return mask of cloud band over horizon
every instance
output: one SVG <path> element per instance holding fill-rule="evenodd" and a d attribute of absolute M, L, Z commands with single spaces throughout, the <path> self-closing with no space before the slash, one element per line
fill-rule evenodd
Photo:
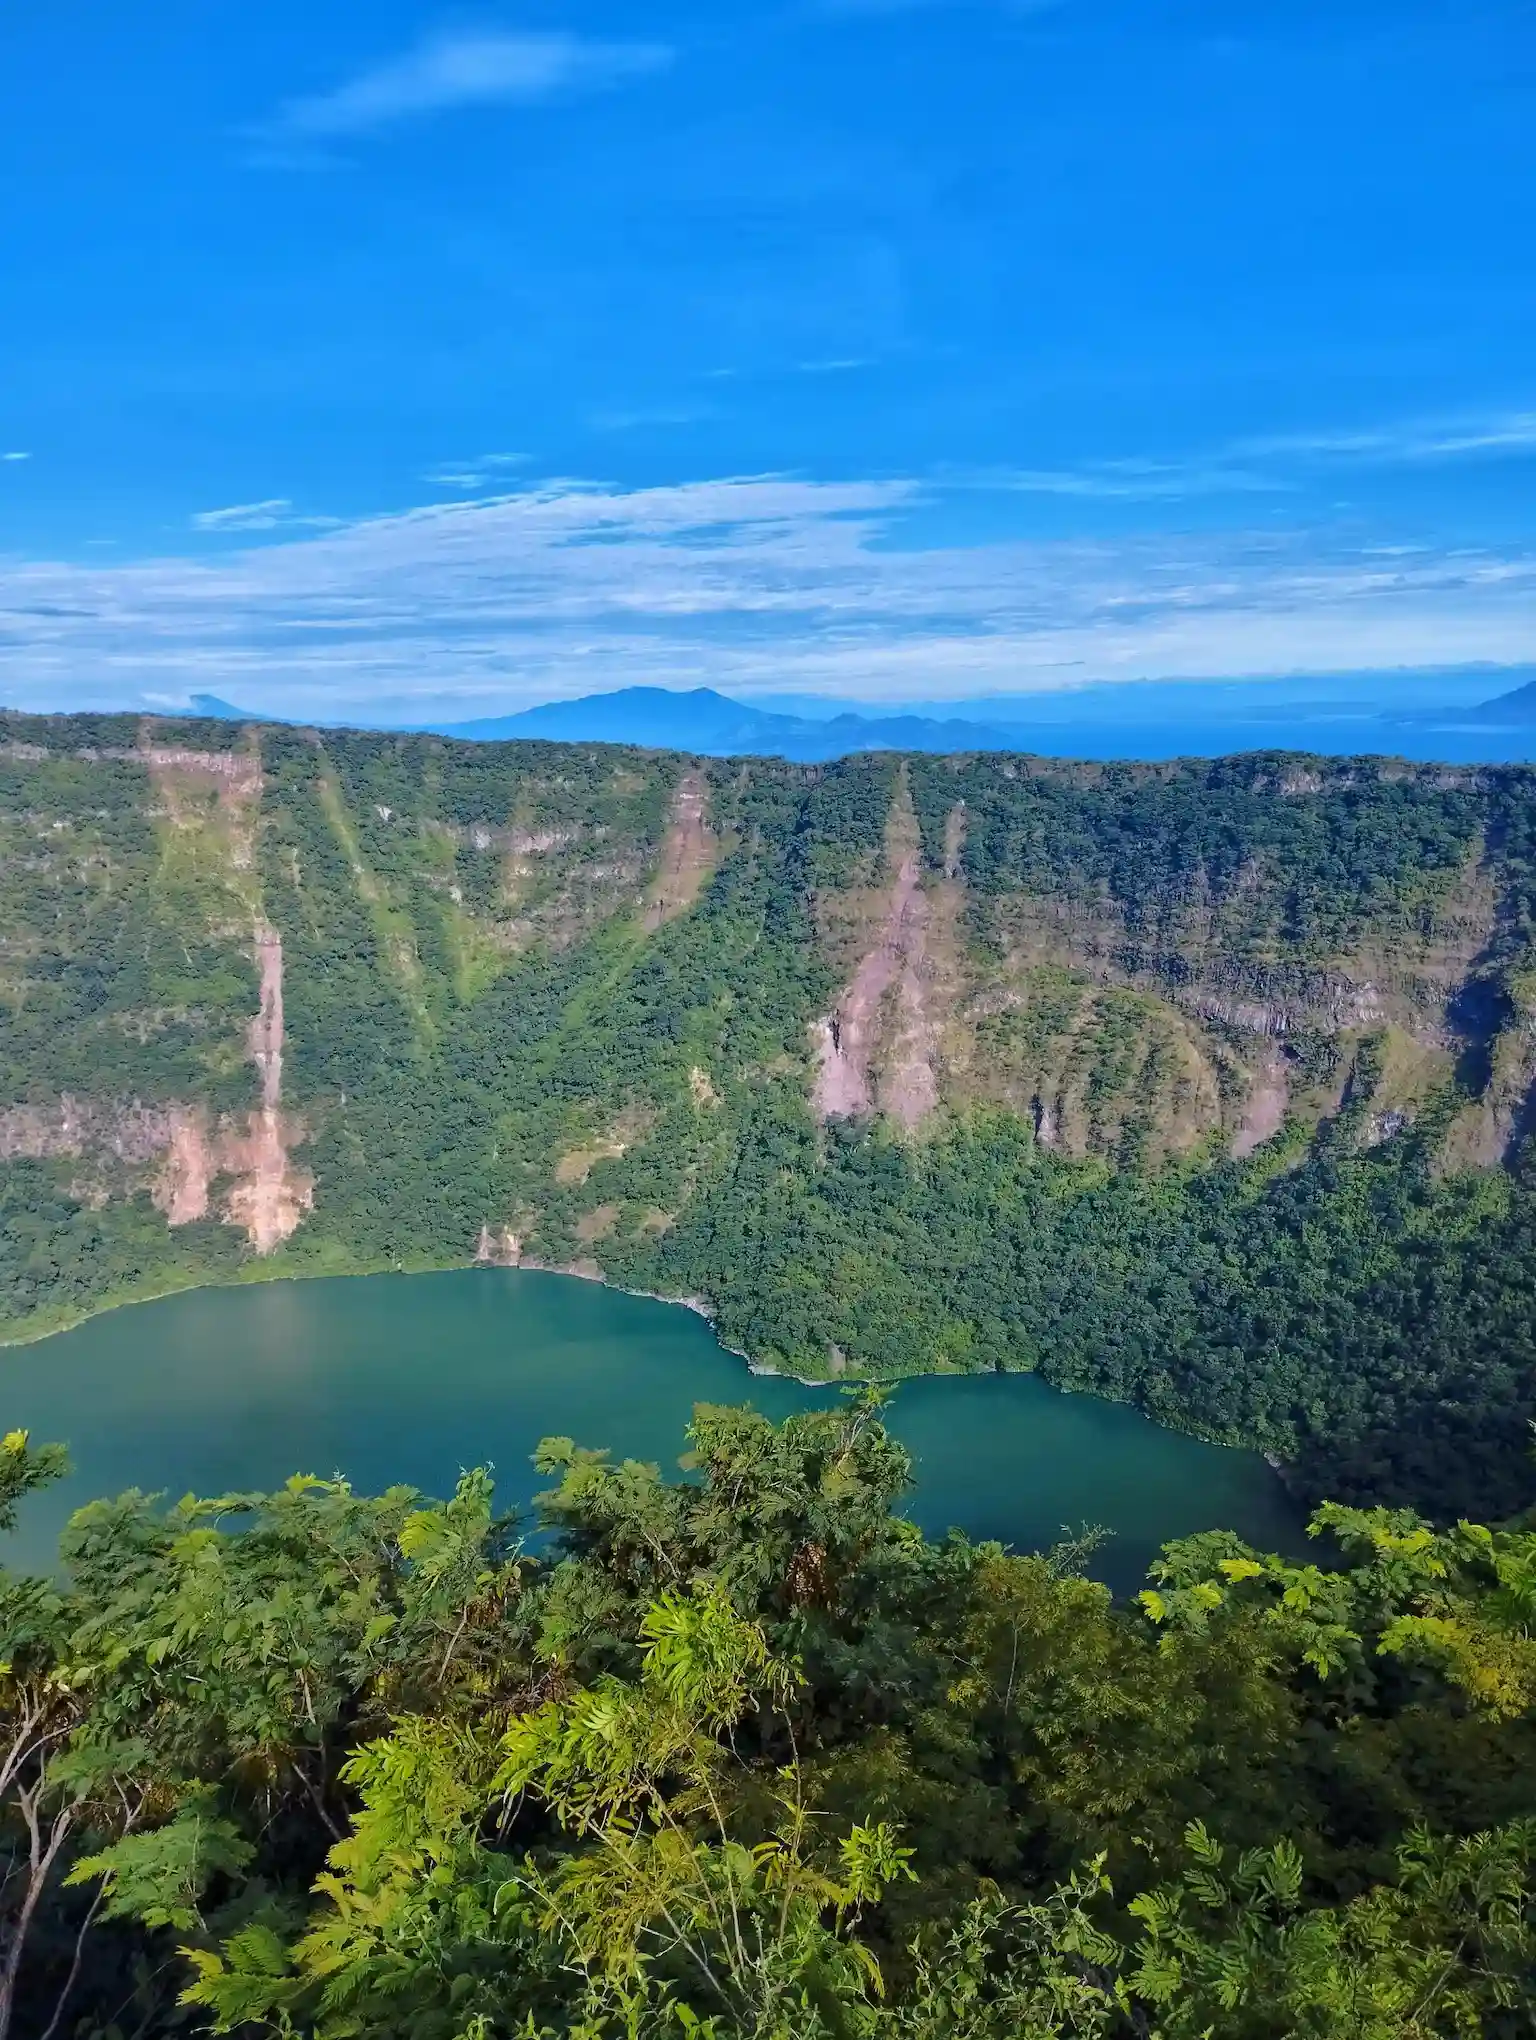
<path fill-rule="evenodd" d="M 631 489 L 557 481 L 468 503 L 436 503 L 206 556 L 112 562 L 0 560 L 0 640 L 7 704 L 30 709 L 130 705 L 159 692 L 231 694 L 255 710 L 302 715 L 352 716 L 382 699 L 475 710 L 643 683 L 894 700 L 1057 688 L 1104 680 L 1325 672 L 1439 664 L 1518 664 L 1536 651 L 1536 553 L 1513 547 L 1438 551 L 1300 531 L 932 544 L 919 521 L 944 492 L 916 479 L 817 481 L 765 475 Z M 214 537 L 279 527 L 289 507 L 275 501 L 201 515 Z"/>

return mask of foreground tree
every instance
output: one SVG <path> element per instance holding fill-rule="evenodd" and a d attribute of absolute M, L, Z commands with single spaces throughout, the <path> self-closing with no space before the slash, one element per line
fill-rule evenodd
<path fill-rule="evenodd" d="M 387 2040 L 1031 2040 L 1038 2035 L 1419 2037 L 1528 2032 L 1536 2012 L 1532 1866 L 1536 1853 L 1536 1538 L 1522 1526 L 1440 1532 L 1401 1513 L 1324 1510 L 1313 1526 L 1334 1554 L 1323 1566 L 1253 1552 L 1219 1531 L 1168 1548 L 1139 1602 L 1117 1606 L 1068 1552 L 1034 1559 L 922 1536 L 894 1512 L 910 1469 L 867 1394 L 776 1427 L 747 1410 L 698 1409 L 683 1483 L 556 1439 L 541 1446 L 543 1543 L 524 1549 L 478 1472 L 444 1506 L 299 1478 L 278 1494 L 185 1503 L 165 1514 L 136 1494 L 80 1512 L 65 1538 L 60 1582 L 6 1580 L 6 2015 L 22 2037 L 215 2031 Z M 0 1473 L 7 1507 L 58 1463 L 12 1437 Z"/>

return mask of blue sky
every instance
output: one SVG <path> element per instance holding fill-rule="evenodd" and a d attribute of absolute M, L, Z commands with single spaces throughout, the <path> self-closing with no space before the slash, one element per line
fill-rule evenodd
<path fill-rule="evenodd" d="M 1529 0 L 742 0 L 476 8 L 162 0 L 148 13 L 84 1 L 7 12 L 0 61 L 0 697 L 32 707 L 177 700 L 202 689 L 282 712 L 491 708 L 638 681 L 929 700 L 1101 680 L 1517 661 L 1536 656 L 1536 17 Z"/>

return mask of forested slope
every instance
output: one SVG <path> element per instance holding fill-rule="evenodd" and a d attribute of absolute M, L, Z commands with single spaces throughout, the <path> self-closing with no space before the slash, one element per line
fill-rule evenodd
<path fill-rule="evenodd" d="M 1536 773 L 1258 755 L 1206 764 L 1091 766 L 1015 757 L 858 757 L 820 768 L 540 743 L 496 745 L 195 722 L 8 717 L 0 734 L 0 1329 L 24 1337 L 108 1301 L 191 1280 L 521 1257 L 712 1302 L 726 1340 L 798 1373 L 1024 1366 L 1292 1459 L 1311 1490 L 1493 1513 L 1524 1495 L 1525 1423 L 1536 1410 L 1536 1205 L 1522 1159 L 1536 1059 L 1530 893 L 1536 877 Z"/>

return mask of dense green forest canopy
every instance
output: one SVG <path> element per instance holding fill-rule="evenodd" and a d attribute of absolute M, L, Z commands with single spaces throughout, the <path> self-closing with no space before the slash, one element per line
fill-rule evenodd
<path fill-rule="evenodd" d="M 853 757 L 825 767 L 694 759 L 594 745 L 506 744 L 130 718 L 0 718 L 0 1336 L 33 1337 L 106 1303 L 203 1280 L 519 1259 L 709 1301 L 725 1340 L 796 1374 L 1022 1367 L 1287 1460 L 1307 1496 L 1497 1515 L 1524 1503 L 1526 1426 L 1536 1411 L 1536 1207 L 1526 1154 L 1536 1073 L 1536 979 L 1531 954 L 1536 772 L 1267 755 L 1163 765 L 1080 765 L 1018 757 Z"/>
<path fill-rule="evenodd" d="M 489 1475 L 467 1472 L 447 1504 L 298 1476 L 279 1492 L 160 1504 L 134 1492 L 77 1514 L 52 1581 L 0 1574 L 0 2040 L 123 2040 L 205 2032 L 328 2040 L 1192 2040 L 1411 2040 L 1528 2034 L 1536 2014 L 1536 1535 L 1525 1521 L 1439 1531 L 1407 1512 L 1326 1506 L 1315 1523 L 1334 1555 L 1328 1567 L 1255 1553 L 1219 1529 L 1168 1547 L 1138 1601 L 1120 1605 L 1078 1572 L 1079 1551 L 1024 1558 L 955 1538 L 932 1544 L 894 1512 L 910 1472 L 870 1389 L 776 1427 L 747 1409 L 698 1408 L 683 1482 L 559 1438 L 541 1443 L 540 1543 L 497 1514 Z M 15 1432 L 0 1442 L 0 1523 L 60 1459 Z"/>

